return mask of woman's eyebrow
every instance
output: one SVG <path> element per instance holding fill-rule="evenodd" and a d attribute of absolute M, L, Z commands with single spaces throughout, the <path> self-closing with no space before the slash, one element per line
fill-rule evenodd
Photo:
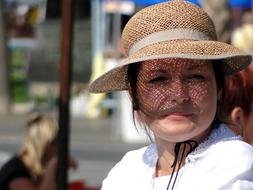
<path fill-rule="evenodd" d="M 150 68 L 152 69 L 148 69 L 144 71 L 151 72 L 161 73 L 165 73 L 169 72 L 165 69 L 161 68 Z"/>
<path fill-rule="evenodd" d="M 202 64 L 193 64 L 195 65 L 191 65 L 186 69 L 189 70 L 193 70 L 197 69 L 204 68 L 204 65 Z"/>

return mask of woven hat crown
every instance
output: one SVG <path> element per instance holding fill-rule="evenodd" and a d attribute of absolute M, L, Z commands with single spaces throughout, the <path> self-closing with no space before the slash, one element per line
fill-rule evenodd
<path fill-rule="evenodd" d="M 205 34 L 211 40 L 217 41 L 217 37 L 214 25 L 211 19 L 202 9 L 195 5 L 191 3 L 180 0 L 175 1 L 167 2 L 154 5 L 143 9 L 130 19 L 123 31 L 121 41 L 126 54 L 129 55 L 129 50 L 134 44 L 147 36 L 156 32 L 167 31 L 178 29 L 186 29 L 199 32 Z"/>
<path fill-rule="evenodd" d="M 126 54 L 126 58 L 120 61 L 119 65 L 116 66 L 102 75 L 94 81 L 92 83 L 89 88 L 89 91 L 94 93 L 105 92 L 116 90 L 128 90 L 129 86 L 128 76 L 129 74 L 128 69 L 130 64 L 146 63 L 144 61 L 152 60 L 174 58 L 179 58 L 199 60 L 210 60 L 214 64 L 221 64 L 221 69 L 223 74 L 226 75 L 232 74 L 246 68 L 250 63 L 252 59 L 252 56 L 229 44 L 217 41 L 216 31 L 212 19 L 199 7 L 186 1 L 178 0 L 172 0 L 167 2 L 154 5 L 143 9 L 137 13 L 129 20 L 122 33 L 121 41 Z"/>

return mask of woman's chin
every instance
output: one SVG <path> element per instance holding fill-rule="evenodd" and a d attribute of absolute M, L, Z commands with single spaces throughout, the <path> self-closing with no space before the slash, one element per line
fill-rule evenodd
<path fill-rule="evenodd" d="M 189 132 L 193 130 L 197 124 L 194 122 L 188 119 L 183 119 L 185 120 L 162 120 L 160 123 L 160 125 L 162 128 L 170 130 L 171 132 L 180 133 Z"/>
<path fill-rule="evenodd" d="M 192 137 L 193 139 L 196 129 L 196 124 L 195 124 L 192 122 L 172 121 L 174 122 L 167 123 L 165 124 L 161 124 L 159 128 L 161 129 L 162 136 L 168 140 L 168 141 L 179 142 L 191 139 Z M 156 129 L 156 134 L 159 133 Z"/>

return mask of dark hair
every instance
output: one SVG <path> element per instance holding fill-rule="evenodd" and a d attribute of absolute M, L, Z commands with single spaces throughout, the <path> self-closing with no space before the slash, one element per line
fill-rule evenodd
<path fill-rule="evenodd" d="M 226 85 L 226 89 L 224 92 L 224 99 L 227 101 L 223 101 L 223 104 L 221 105 L 222 109 L 221 116 L 224 120 L 227 120 L 231 113 L 233 109 L 233 108 L 238 106 L 242 108 L 247 117 L 250 112 L 251 112 L 251 104 L 253 100 L 253 71 L 249 68 L 247 68 L 247 69 L 226 77 L 225 79 Z"/>
<path fill-rule="evenodd" d="M 131 97 L 133 109 L 133 111 L 139 109 L 138 100 L 136 89 L 137 76 L 139 68 L 139 65 L 141 64 L 136 64 L 136 63 L 134 64 L 130 64 L 128 67 L 128 71 L 127 75 L 128 79 L 128 89 L 130 90 L 128 90 Z"/>
<path fill-rule="evenodd" d="M 217 102 L 217 108 L 216 115 L 213 122 L 212 121 L 212 125 L 216 125 L 220 123 L 221 123 L 220 114 L 221 110 L 220 110 L 224 100 L 223 92 L 224 92 L 226 88 L 225 85 L 225 79 L 224 74 L 222 68 L 222 61 L 220 60 L 213 60 L 212 63 L 215 75 L 217 86 L 217 92 L 220 91 L 221 91 L 221 98 L 220 96 Z M 133 112 L 139 110 L 138 96 L 136 90 L 136 85 L 138 72 L 140 65 L 141 64 L 135 63 L 134 64 L 130 64 L 128 67 L 128 90 L 131 97 L 133 107 L 132 108 L 133 119 L 135 125 L 136 123 L 136 119 Z"/>
<path fill-rule="evenodd" d="M 215 117 L 211 125 L 214 127 L 221 123 L 225 123 L 224 122 L 220 116 L 223 110 L 222 111 L 222 106 L 221 106 L 225 100 L 224 93 L 226 90 L 225 76 L 222 69 L 222 64 L 223 66 L 222 60 L 215 60 L 212 62 L 215 75 L 217 86 L 217 94 L 220 90 L 221 93 L 219 98 L 218 96 L 217 104 L 217 108 Z"/>

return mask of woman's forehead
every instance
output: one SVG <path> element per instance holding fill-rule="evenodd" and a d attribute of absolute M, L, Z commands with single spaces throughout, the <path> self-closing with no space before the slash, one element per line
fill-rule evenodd
<path fill-rule="evenodd" d="M 140 70 L 145 71 L 161 70 L 160 69 L 171 71 L 178 70 L 185 70 L 212 69 L 211 65 L 211 61 L 207 60 L 198 60 L 188 59 L 172 58 L 174 59 L 169 58 L 167 59 L 160 59 L 145 61 L 140 65 Z"/>

